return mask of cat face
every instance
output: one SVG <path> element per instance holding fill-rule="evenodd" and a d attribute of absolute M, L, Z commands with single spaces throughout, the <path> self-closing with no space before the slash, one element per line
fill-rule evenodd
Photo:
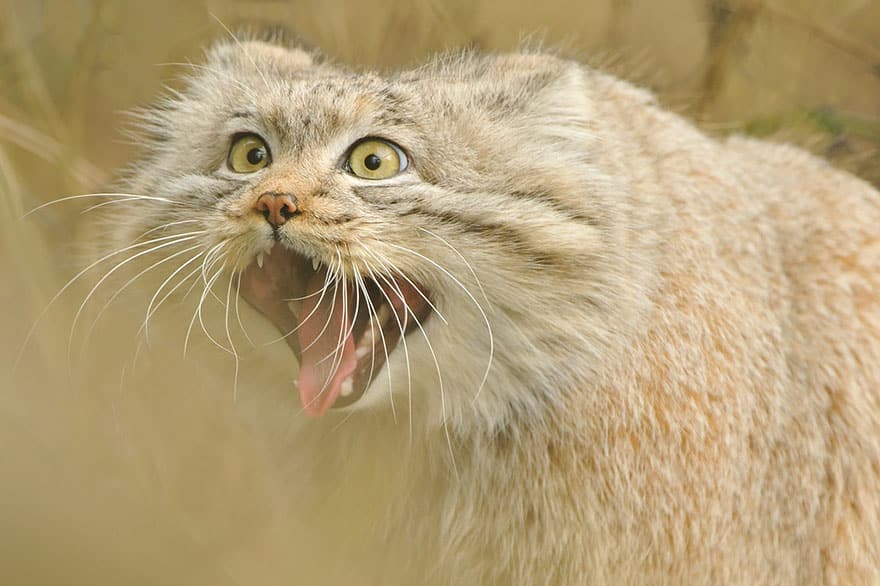
<path fill-rule="evenodd" d="M 216 46 L 183 89 L 142 114 L 147 153 L 129 179 L 129 191 L 160 199 L 131 201 L 117 239 L 128 243 L 145 233 L 181 234 L 184 240 L 174 246 L 195 248 L 185 259 L 205 284 L 234 278 L 242 297 L 278 327 L 299 363 L 299 391 L 305 412 L 317 417 L 338 406 L 387 405 L 398 393 L 443 410 L 443 418 L 467 412 L 497 412 L 495 403 L 536 405 L 583 369 L 584 357 L 594 351 L 582 329 L 613 295 L 614 214 L 612 182 L 593 161 L 601 142 L 595 134 L 583 69 L 572 63 L 544 55 L 455 56 L 413 71 L 384 76 L 353 72 L 319 61 L 302 51 L 256 42 Z"/>

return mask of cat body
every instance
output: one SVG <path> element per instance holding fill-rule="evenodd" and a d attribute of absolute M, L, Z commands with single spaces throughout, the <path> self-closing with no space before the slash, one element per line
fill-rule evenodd
<path fill-rule="evenodd" d="M 414 71 L 385 76 L 348 72 L 296 49 L 251 42 L 217 46 L 186 88 L 146 114 L 147 154 L 131 173 L 126 188 L 168 200 L 132 202 L 127 220 L 112 227 L 118 244 L 171 221 L 195 220 L 212 270 L 256 271 L 255 258 L 278 241 L 335 272 L 402 274 L 431 301 L 431 317 L 406 334 L 355 404 L 311 418 L 291 412 L 295 430 L 283 456 L 290 471 L 290 552 L 306 584 L 870 584 L 880 582 L 880 195 L 868 185 L 795 148 L 740 138 L 717 141 L 657 105 L 650 94 L 578 64 L 547 55 L 451 56 Z M 355 180 L 339 158 L 366 136 L 387 139 L 405 150 L 409 168 L 384 181 Z M 267 142 L 272 164 L 243 177 L 225 168 L 230 140 L 254 132 Z M 259 194 L 295 194 L 290 221 L 269 228 L 252 203 Z M 252 287 L 249 300 L 274 290 L 264 284 Z M 296 371 L 293 356 L 278 376 Z"/>

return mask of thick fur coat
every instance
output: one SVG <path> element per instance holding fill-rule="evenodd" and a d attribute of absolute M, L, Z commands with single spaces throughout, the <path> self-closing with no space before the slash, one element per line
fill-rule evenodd
<path fill-rule="evenodd" d="M 412 71 L 385 75 L 351 72 L 294 48 L 248 41 L 215 47 L 184 88 L 144 114 L 145 155 L 129 175 L 126 191 L 162 199 L 129 201 L 110 229 L 117 247 L 167 223 L 166 233 L 194 231 L 210 272 L 244 270 L 267 245 L 272 235 L 249 202 L 268 189 L 296 193 L 302 217 L 285 229 L 303 255 L 350 270 L 380 258 L 428 289 L 439 313 L 397 347 L 373 385 L 354 407 L 313 420 L 291 411 L 294 430 L 285 457 L 291 470 L 289 539 L 304 584 L 582 585 L 587 584 L 880 584 L 880 196 L 871 186 L 798 149 L 737 137 L 718 141 L 658 105 L 649 93 L 574 62 L 543 54 L 453 55 Z M 337 165 L 347 146 L 366 136 L 384 137 L 405 148 L 412 166 L 386 182 L 358 182 Z M 258 132 L 272 148 L 273 163 L 252 176 L 234 176 L 224 167 L 232 136 Z M 288 379 L 296 369 L 292 355 L 277 373 Z"/>

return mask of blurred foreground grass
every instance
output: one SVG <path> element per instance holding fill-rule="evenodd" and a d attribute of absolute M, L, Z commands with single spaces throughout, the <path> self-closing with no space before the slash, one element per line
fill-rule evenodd
<path fill-rule="evenodd" d="M 606 0 L 490 1 L 236 0 L 0 0 L 0 302 L 3 306 L 0 339 L 0 509 L 0 582 L 20 584 L 274 583 L 297 573 L 283 564 L 290 543 L 282 513 L 286 474 L 270 444 L 243 421 L 226 392 L 231 365 L 201 369 L 172 352 L 150 354 L 144 361 L 155 366 L 137 374 L 127 370 L 132 332 L 112 322 L 98 327 L 97 342 L 72 376 L 66 366 L 68 331 L 82 292 L 71 288 L 42 319 L 13 377 L 12 367 L 32 323 L 76 269 L 87 243 L 79 236 L 82 202 L 53 206 L 20 222 L 25 211 L 60 196 L 105 190 L 113 171 L 134 154 L 118 133 L 124 110 L 145 102 L 185 71 L 187 60 L 198 61 L 205 44 L 225 34 L 222 26 L 283 25 L 338 60 L 376 68 L 411 65 L 442 49 L 469 45 L 492 51 L 510 50 L 528 36 L 653 88 L 665 103 L 716 133 L 739 132 L 797 142 L 880 186 L 880 4 L 877 0 L 807 1 L 791 0 Z M 278 428 L 283 430 L 286 407 L 280 409 Z"/>

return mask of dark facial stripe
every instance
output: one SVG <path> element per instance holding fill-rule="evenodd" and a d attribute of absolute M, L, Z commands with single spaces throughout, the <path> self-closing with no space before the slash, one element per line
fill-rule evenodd
<path fill-rule="evenodd" d="M 462 232 L 478 235 L 483 238 L 513 249 L 516 254 L 526 258 L 537 268 L 543 269 L 554 268 L 566 268 L 571 265 L 572 259 L 560 254 L 535 247 L 529 238 L 518 229 L 508 224 L 490 221 L 448 210 L 436 210 L 416 204 L 408 210 L 398 213 L 402 216 L 419 216 L 437 221 Z"/>
<path fill-rule="evenodd" d="M 581 210 L 573 209 L 562 204 L 548 192 L 541 190 L 534 190 L 530 191 L 511 191 L 510 196 L 519 199 L 526 199 L 537 202 L 551 209 L 568 220 L 593 227 L 599 227 L 603 224 L 598 218 Z M 355 194 L 378 209 L 385 210 L 394 209 L 405 203 L 412 205 L 412 201 L 399 198 L 371 197 L 371 191 L 382 187 L 378 185 L 367 189 L 354 189 Z M 479 191 L 472 192 L 456 190 L 456 193 L 468 196 L 479 195 Z"/>
<path fill-rule="evenodd" d="M 511 196 L 520 199 L 527 199 L 539 202 L 549 207 L 554 211 L 570 220 L 593 227 L 598 227 L 602 224 L 597 217 L 588 214 L 581 210 L 573 209 L 564 205 L 549 192 L 542 190 L 532 190 L 528 191 L 515 191 L 510 193 Z"/>
<path fill-rule="evenodd" d="M 518 190 L 507 193 L 512 197 L 519 199 L 527 199 L 541 204 L 569 220 L 593 227 L 598 227 L 602 225 L 598 217 L 589 214 L 582 210 L 569 207 L 554 197 L 551 192 L 540 189 Z M 425 182 L 448 191 L 454 191 L 459 194 L 470 196 L 477 196 L 486 190 L 473 190 L 463 189 L 459 186 L 453 186 L 447 185 L 442 181 L 423 173 L 422 177 Z"/>

